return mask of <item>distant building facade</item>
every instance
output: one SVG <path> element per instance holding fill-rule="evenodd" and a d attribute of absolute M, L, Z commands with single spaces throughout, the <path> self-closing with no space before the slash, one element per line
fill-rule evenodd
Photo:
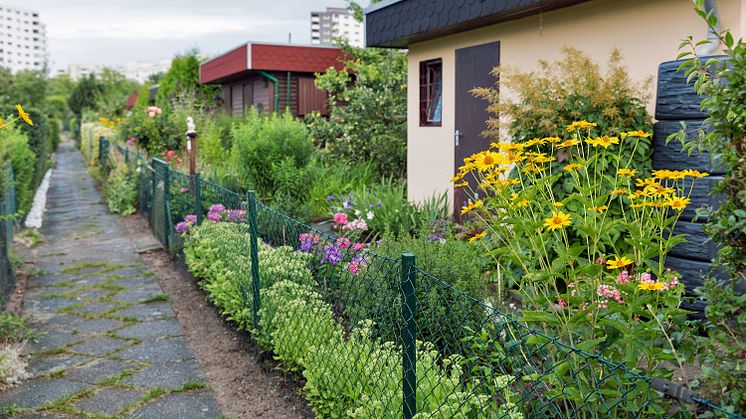
<path fill-rule="evenodd" d="M 8 68 L 15 72 L 23 70 L 44 70 L 47 63 L 47 43 L 45 26 L 41 21 L 37 11 L 0 4 L 0 66 Z"/>
<path fill-rule="evenodd" d="M 128 62 L 121 68 L 121 72 L 127 79 L 134 80 L 140 83 L 147 81 L 150 77 L 160 73 L 165 73 L 169 70 L 171 63 L 171 59 L 163 59 L 157 62 Z"/>
<path fill-rule="evenodd" d="M 335 45 L 335 38 L 344 38 L 348 40 L 352 46 L 360 47 L 364 47 L 364 25 L 360 22 L 356 21 L 351 11 L 345 8 L 329 7 L 324 12 L 311 12 L 311 44 L 316 45 Z"/>
<path fill-rule="evenodd" d="M 94 64 L 88 64 L 74 63 L 67 66 L 67 70 L 63 71 L 58 71 L 58 75 L 66 75 L 70 77 L 73 81 L 78 81 L 92 74 L 98 77 L 102 72 L 105 66 Z"/>

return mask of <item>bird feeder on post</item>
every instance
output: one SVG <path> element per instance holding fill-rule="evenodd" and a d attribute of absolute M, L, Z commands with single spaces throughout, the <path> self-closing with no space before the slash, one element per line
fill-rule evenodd
<path fill-rule="evenodd" d="M 194 123 L 192 117 L 187 117 L 187 127 L 186 136 L 187 140 L 186 144 L 187 152 L 189 160 L 189 171 L 191 187 L 191 190 L 194 191 L 194 182 L 196 170 L 196 160 L 197 146 L 196 141 L 197 137 L 196 128 Z"/>

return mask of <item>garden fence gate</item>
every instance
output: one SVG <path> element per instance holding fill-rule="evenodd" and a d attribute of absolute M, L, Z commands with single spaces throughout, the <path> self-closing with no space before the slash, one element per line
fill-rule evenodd
<path fill-rule="evenodd" d="M 393 259 L 367 252 L 361 261 L 368 268 L 353 276 L 343 268 L 327 264 L 310 266 L 314 273 L 313 293 L 332 308 L 334 319 L 346 329 L 339 345 L 324 346 L 324 341 L 304 342 L 313 347 L 315 359 L 326 374 L 319 392 L 335 388 L 363 388 L 377 396 L 368 403 L 407 419 L 425 411 L 434 417 L 590 417 L 644 417 L 655 416 L 692 417 L 704 413 L 733 418 L 742 417 L 719 408 L 685 388 L 657 378 L 651 378 L 552 337 L 541 325 L 533 327 L 456 289 L 448 283 L 422 270 L 411 253 Z M 243 306 L 251 313 L 253 337 L 261 336 L 262 328 L 277 320 L 280 312 L 292 307 L 272 307 L 267 298 L 272 277 L 261 269 L 266 247 L 300 249 L 302 236 L 318 238 L 322 243 L 336 243 L 337 238 L 319 231 L 265 205 L 251 192 L 242 195 L 216 184 L 172 169 L 168 162 L 154 158 L 149 160 L 101 137 L 99 150 L 108 150 L 99 163 L 105 173 L 112 167 L 111 160 L 125 161 L 138 178 L 138 207 L 165 248 L 178 254 L 183 243 L 173 224 L 194 213 L 203 225 L 212 205 L 218 204 L 246 215 L 235 218 L 245 241 L 225 236 L 226 246 L 240 249 L 242 260 L 223 260 L 243 276 L 240 293 Z M 309 260 L 329 259 L 328 249 L 316 245 Z M 298 319 L 309 329 L 321 327 L 321 319 Z M 364 349 L 345 349 L 357 340 L 366 341 Z M 357 373 L 349 373 L 352 364 L 363 366 Z M 316 297 L 307 296 L 307 304 L 317 304 Z M 360 333 L 359 324 L 367 324 Z M 362 339 L 367 332 L 371 340 Z"/>

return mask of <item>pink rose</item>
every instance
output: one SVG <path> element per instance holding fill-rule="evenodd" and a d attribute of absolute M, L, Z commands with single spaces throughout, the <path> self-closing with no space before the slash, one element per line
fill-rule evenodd
<path fill-rule="evenodd" d="M 347 215 L 346 213 L 335 213 L 333 219 L 334 217 L 334 222 L 339 225 L 344 225 L 348 224 Z"/>

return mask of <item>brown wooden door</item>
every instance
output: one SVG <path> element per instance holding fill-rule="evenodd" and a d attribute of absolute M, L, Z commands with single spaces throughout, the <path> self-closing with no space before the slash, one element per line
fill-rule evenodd
<path fill-rule="evenodd" d="M 463 159 L 488 147 L 490 140 L 480 136 L 486 127 L 485 123 L 490 116 L 486 110 L 487 104 L 484 100 L 475 97 L 470 91 L 476 87 L 489 87 L 495 83 L 495 78 L 490 74 L 494 67 L 498 66 L 500 52 L 499 41 L 455 50 L 455 130 L 454 134 L 455 162 L 456 171 L 463 163 Z M 454 214 L 460 219 L 460 210 L 469 198 L 467 191 L 463 188 L 456 188 L 454 195 Z M 476 187 L 476 183 L 470 180 L 472 188 Z"/>

